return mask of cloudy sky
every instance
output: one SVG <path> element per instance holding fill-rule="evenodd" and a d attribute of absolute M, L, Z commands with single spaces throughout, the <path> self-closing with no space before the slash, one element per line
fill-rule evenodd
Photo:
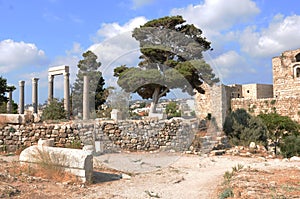
<path fill-rule="evenodd" d="M 130 31 L 149 20 L 172 15 L 182 15 L 188 23 L 192 23 L 203 31 L 203 35 L 212 43 L 213 51 L 205 53 L 205 59 L 213 68 L 224 84 L 241 83 L 272 83 L 272 72 L 271 59 L 286 50 L 300 48 L 300 2 L 295 0 L 225 0 L 118 0 L 110 1 L 88 0 L 83 1 L 75 0 L 0 0 L 0 75 L 8 80 L 8 83 L 14 85 L 18 88 L 18 80 L 26 80 L 25 103 L 31 103 L 31 78 L 36 77 L 40 78 L 39 83 L 39 102 L 44 103 L 47 97 L 47 71 L 49 67 L 61 65 L 69 65 L 71 69 L 71 83 L 73 83 L 77 72 L 77 63 L 82 57 L 82 53 L 88 50 L 93 50 L 102 64 L 101 69 L 106 80 L 107 86 L 113 85 L 116 81 L 111 76 L 113 68 L 122 64 L 135 65 L 138 57 L 138 44 L 130 35 Z M 62 77 L 58 76 L 55 79 L 55 97 L 63 97 Z M 18 102 L 18 89 L 13 94 L 14 100 Z"/>

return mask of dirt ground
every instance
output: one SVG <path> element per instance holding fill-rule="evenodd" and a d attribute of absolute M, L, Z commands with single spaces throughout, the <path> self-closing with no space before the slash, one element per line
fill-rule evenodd
<path fill-rule="evenodd" d="M 89 199 L 100 198 L 104 199 L 109 198 L 121 199 L 126 198 L 134 199 L 147 198 L 180 199 L 191 198 L 218 198 L 229 186 L 233 194 L 232 198 L 300 198 L 300 161 L 291 161 L 287 159 L 248 158 L 235 156 L 202 156 L 196 155 L 159 153 L 154 155 L 145 153 L 128 153 L 126 154 L 108 154 L 100 156 L 94 158 L 94 182 L 91 184 L 86 184 L 74 183 L 68 180 L 60 182 L 39 177 L 28 176 L 20 167 L 18 161 L 18 156 L 8 156 L 0 155 L 0 197 L 5 198 L 83 198 Z M 232 175 L 228 181 L 223 177 L 226 171 Z M 233 168 L 241 168 L 236 172 L 232 172 Z"/>

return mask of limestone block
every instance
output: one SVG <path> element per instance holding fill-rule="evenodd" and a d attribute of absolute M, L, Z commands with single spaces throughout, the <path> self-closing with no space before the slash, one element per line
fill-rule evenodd
<path fill-rule="evenodd" d="M 38 142 L 38 146 L 44 146 L 53 147 L 54 145 L 54 139 L 46 139 L 48 140 L 39 139 Z"/>
<path fill-rule="evenodd" d="M 90 151 L 86 151 L 78 149 L 61 148 L 42 146 L 31 146 L 22 151 L 20 155 L 19 159 L 21 163 L 30 164 L 39 164 L 47 162 L 47 163 L 56 165 L 61 166 L 64 170 L 73 174 L 78 177 L 84 182 L 91 182 L 93 173 L 93 157 Z"/>
<path fill-rule="evenodd" d="M 0 123 L 5 124 L 22 124 L 26 122 L 25 115 L 15 114 L 0 114 Z"/>
<path fill-rule="evenodd" d="M 111 119 L 116 120 L 122 120 L 123 119 L 122 114 L 122 112 L 116 109 L 113 109 L 111 112 Z"/>

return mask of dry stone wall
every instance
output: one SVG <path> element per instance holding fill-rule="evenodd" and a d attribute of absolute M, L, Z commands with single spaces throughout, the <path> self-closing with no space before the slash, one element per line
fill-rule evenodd
<path fill-rule="evenodd" d="M 156 150 L 168 150 L 183 151 L 188 149 L 198 128 L 198 120 L 187 120 L 176 119 L 172 120 L 126 121 L 113 122 L 115 121 L 93 121 L 82 123 L 77 123 L 45 124 L 43 123 L 35 124 L 13 125 L 15 124 L 2 125 L 0 128 L 0 151 L 14 151 L 18 149 L 30 146 L 35 145 L 39 139 L 54 139 L 54 146 L 63 147 L 70 147 L 76 145 L 76 146 L 95 145 L 95 141 L 100 142 L 102 152 L 113 152 L 123 150 L 129 150 L 133 151 L 138 150 L 143 150 L 147 151 Z"/>

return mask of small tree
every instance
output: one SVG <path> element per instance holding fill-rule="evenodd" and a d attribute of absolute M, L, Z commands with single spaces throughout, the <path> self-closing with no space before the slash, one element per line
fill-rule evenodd
<path fill-rule="evenodd" d="M 237 109 L 237 110 L 230 113 L 225 119 L 224 126 L 223 124 L 223 129 L 225 133 L 228 137 L 231 143 L 235 145 L 239 145 L 248 146 L 252 142 L 259 143 L 265 146 L 267 145 L 267 129 L 263 122 L 257 117 L 252 116 L 243 109 Z"/>
<path fill-rule="evenodd" d="M 89 76 L 89 81 L 90 87 L 89 85 L 90 105 L 90 111 L 96 110 L 100 109 L 101 105 L 105 103 L 108 93 L 104 87 L 105 81 L 103 77 L 102 78 L 102 74 L 99 70 L 101 63 L 97 61 L 97 57 L 92 51 L 88 51 L 82 54 L 84 59 L 79 61 L 78 66 L 78 72 L 77 77 L 73 85 L 72 92 L 72 103 L 74 114 L 76 114 L 76 112 L 82 112 L 83 89 L 83 81 L 84 75 L 85 75 Z"/>
<path fill-rule="evenodd" d="M 289 158 L 293 156 L 300 156 L 300 138 L 299 134 L 293 134 L 295 135 L 286 136 L 282 141 L 279 146 L 280 146 L 281 153 L 284 157 Z"/>
<path fill-rule="evenodd" d="M 66 111 L 64 109 L 63 99 L 62 101 L 58 101 L 58 100 L 54 98 L 54 99 L 50 101 L 50 102 L 43 111 L 41 118 L 43 121 L 50 120 L 54 120 L 67 119 L 66 115 Z"/>
<path fill-rule="evenodd" d="M 268 114 L 260 114 L 259 116 L 267 127 L 268 131 L 268 138 L 271 139 L 274 144 L 275 148 L 275 154 L 277 154 L 277 146 L 280 145 L 282 139 L 287 136 L 290 135 L 294 134 L 298 134 L 299 130 L 299 124 L 294 121 L 290 118 L 286 116 L 282 116 L 276 113 L 270 113 Z"/>
<path fill-rule="evenodd" d="M 1 105 L 6 102 L 7 102 L 8 99 L 7 98 L 5 95 L 5 94 L 7 90 L 7 80 L 1 76 L 0 77 L 0 105 Z"/>
<path fill-rule="evenodd" d="M 179 107 L 176 102 L 169 102 L 166 107 L 166 113 L 168 117 L 168 118 L 175 117 L 180 117 L 181 115 L 180 110 L 179 112 Z"/>

